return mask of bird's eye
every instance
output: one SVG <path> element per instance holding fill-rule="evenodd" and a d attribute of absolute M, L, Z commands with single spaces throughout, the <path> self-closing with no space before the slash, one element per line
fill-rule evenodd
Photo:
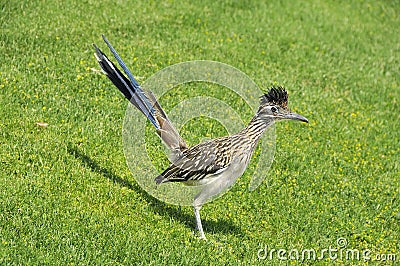
<path fill-rule="evenodd" d="M 272 108 L 271 106 L 271 111 L 274 112 L 278 111 L 277 110 L 277 108 L 273 106 Z"/>

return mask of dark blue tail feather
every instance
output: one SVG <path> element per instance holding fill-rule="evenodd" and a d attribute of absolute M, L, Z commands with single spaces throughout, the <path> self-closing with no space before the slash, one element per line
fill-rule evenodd
<path fill-rule="evenodd" d="M 151 103 L 138 83 L 129 70 L 116 51 L 108 41 L 103 34 L 103 38 L 112 53 L 128 77 L 128 78 L 114 65 L 100 49 L 95 45 L 94 46 L 96 50 L 96 57 L 101 67 L 108 77 L 113 83 L 129 101 L 143 113 L 158 130 L 160 126 L 155 116 L 155 110 Z"/>

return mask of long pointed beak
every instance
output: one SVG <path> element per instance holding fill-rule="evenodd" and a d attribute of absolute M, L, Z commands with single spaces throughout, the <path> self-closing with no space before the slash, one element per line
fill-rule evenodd
<path fill-rule="evenodd" d="M 297 120 L 308 123 L 309 122 L 308 119 L 296 113 L 290 113 L 286 115 L 284 115 L 284 118 L 293 120 Z"/>

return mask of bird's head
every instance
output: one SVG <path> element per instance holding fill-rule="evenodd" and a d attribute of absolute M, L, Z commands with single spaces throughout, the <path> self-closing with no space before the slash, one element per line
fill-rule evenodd
<path fill-rule="evenodd" d="M 308 119 L 296 113 L 291 112 L 288 106 L 288 93 L 283 87 L 279 86 L 280 87 L 272 87 L 267 93 L 262 96 L 260 100 L 260 106 L 257 113 L 260 118 L 270 121 L 272 119 L 275 121 L 286 119 L 297 120 L 308 123 Z"/>

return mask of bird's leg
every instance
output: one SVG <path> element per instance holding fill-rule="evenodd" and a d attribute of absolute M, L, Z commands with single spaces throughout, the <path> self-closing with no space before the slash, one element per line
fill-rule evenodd
<path fill-rule="evenodd" d="M 194 211 L 196 219 L 197 228 L 199 231 L 200 235 L 200 239 L 202 239 L 206 240 L 206 239 L 202 226 L 201 218 L 200 217 L 200 212 L 201 206 L 194 206 Z"/>

